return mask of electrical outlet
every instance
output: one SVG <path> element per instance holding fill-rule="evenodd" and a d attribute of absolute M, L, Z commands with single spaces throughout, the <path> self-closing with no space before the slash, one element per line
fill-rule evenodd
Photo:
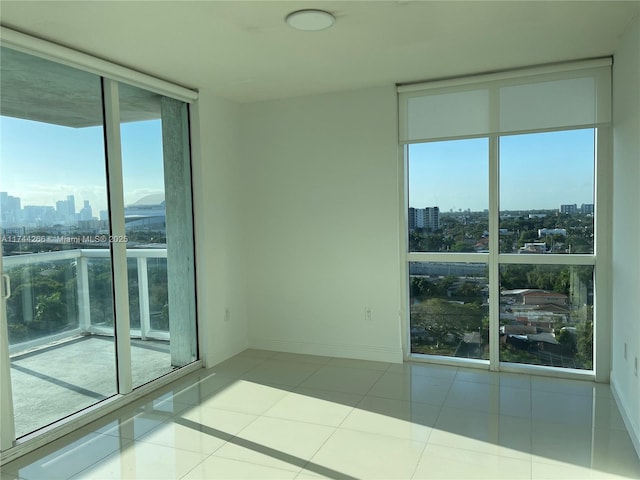
<path fill-rule="evenodd" d="M 372 308 L 370 307 L 365 307 L 364 313 L 365 311 L 365 320 L 368 321 L 372 321 Z"/>
<path fill-rule="evenodd" d="M 230 320 L 230 310 L 229 308 L 225 308 L 224 320 L 225 322 L 229 322 Z"/>
<path fill-rule="evenodd" d="M 624 345 L 624 359 L 627 360 L 627 342 L 625 342 Z"/>

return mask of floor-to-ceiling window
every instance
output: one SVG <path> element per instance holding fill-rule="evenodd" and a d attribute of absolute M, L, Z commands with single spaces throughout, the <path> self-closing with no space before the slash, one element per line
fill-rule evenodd
<path fill-rule="evenodd" d="M 119 89 L 120 132 L 122 149 L 122 161 L 127 253 L 130 328 L 132 341 L 132 355 L 133 387 L 138 386 L 161 375 L 195 360 L 197 356 L 196 335 L 191 209 L 191 195 L 187 109 L 185 103 L 129 85 L 120 83 Z"/>
<path fill-rule="evenodd" d="M 0 226 L 2 237 L 2 321 L 0 330 L 2 451 L 16 440 L 117 394 L 128 394 L 134 389 L 198 359 L 196 323 L 188 110 L 185 101 L 10 48 L 2 47 L 0 102 Z"/>
<path fill-rule="evenodd" d="M 593 365 L 594 237 L 595 204 L 594 197 L 595 175 L 595 128 L 506 136 L 499 139 L 500 208 L 499 213 L 499 252 L 506 255 L 500 259 L 499 276 L 500 361 L 591 370 Z M 565 260 L 568 256 L 579 261 L 575 264 Z M 546 258 L 554 258 L 551 264 Z"/>
<path fill-rule="evenodd" d="M 446 362 L 466 361 L 499 369 L 525 364 L 577 372 L 595 372 L 597 330 L 606 338 L 608 320 L 607 250 L 608 142 L 610 115 L 610 60 L 604 59 L 478 77 L 399 87 L 400 129 L 405 177 L 405 208 L 407 219 L 403 236 L 408 251 L 404 259 L 408 324 L 406 354 Z M 601 365 L 607 360 L 601 347 Z"/>
<path fill-rule="evenodd" d="M 107 232 L 107 224 L 100 226 L 99 211 L 108 212 L 102 108 L 101 80 L 98 76 L 3 47 L 0 131 L 0 193 L 2 200 L 0 207 L 4 272 L 10 278 L 12 291 L 6 305 L 16 436 L 21 436 L 117 393 L 113 322 L 111 314 L 105 319 L 104 336 L 92 338 L 83 334 L 88 330 L 84 310 L 96 313 L 113 310 L 113 296 L 110 289 L 85 288 L 101 276 L 110 280 L 111 266 L 108 242 L 89 242 L 91 250 L 103 256 L 99 261 L 89 258 L 81 260 L 81 249 L 89 247 L 82 239 Z M 48 79 L 46 92 L 29 82 L 30 78 Z"/>
<path fill-rule="evenodd" d="M 407 157 L 409 177 L 408 194 L 409 209 L 408 230 L 409 252 L 429 254 L 428 261 L 410 261 L 409 275 L 411 352 L 418 354 L 484 359 L 488 359 L 489 351 L 488 270 L 485 253 L 471 263 L 456 262 L 447 252 L 487 252 L 489 194 L 488 189 L 488 142 L 486 138 L 477 138 L 412 144 L 408 146 Z"/>

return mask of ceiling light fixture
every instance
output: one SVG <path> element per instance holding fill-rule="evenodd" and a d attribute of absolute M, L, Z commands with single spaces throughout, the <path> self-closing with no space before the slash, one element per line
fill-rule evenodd
<path fill-rule="evenodd" d="M 335 17 L 330 13 L 322 10 L 308 9 L 295 11 L 286 16 L 286 23 L 293 28 L 302 31 L 319 31 L 329 28 L 335 24 Z"/>

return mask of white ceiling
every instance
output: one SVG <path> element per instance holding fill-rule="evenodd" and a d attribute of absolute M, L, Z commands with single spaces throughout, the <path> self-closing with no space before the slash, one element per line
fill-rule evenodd
<path fill-rule="evenodd" d="M 312 1 L 25 1 L 1 0 L 0 21 L 4 26 L 47 39 L 188 87 L 209 89 L 221 96 L 241 102 L 247 102 L 449 77 L 561 61 L 610 55 L 614 52 L 619 38 L 633 17 L 640 14 L 640 1 Z M 338 18 L 333 29 L 317 32 L 298 32 L 287 26 L 283 20 L 289 12 L 303 8 L 321 8 L 331 12 Z"/>

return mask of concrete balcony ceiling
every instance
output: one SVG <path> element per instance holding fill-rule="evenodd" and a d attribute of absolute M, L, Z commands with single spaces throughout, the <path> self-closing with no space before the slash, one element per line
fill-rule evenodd
<path fill-rule="evenodd" d="M 3 47 L 0 57 L 0 89 L 3 93 L 0 105 L 0 115 L 69 127 L 80 128 L 103 124 L 99 77 L 91 74 L 71 69 L 66 66 Z M 120 84 L 120 117 L 122 122 L 128 122 L 160 118 L 160 96 L 152 92 Z"/>

